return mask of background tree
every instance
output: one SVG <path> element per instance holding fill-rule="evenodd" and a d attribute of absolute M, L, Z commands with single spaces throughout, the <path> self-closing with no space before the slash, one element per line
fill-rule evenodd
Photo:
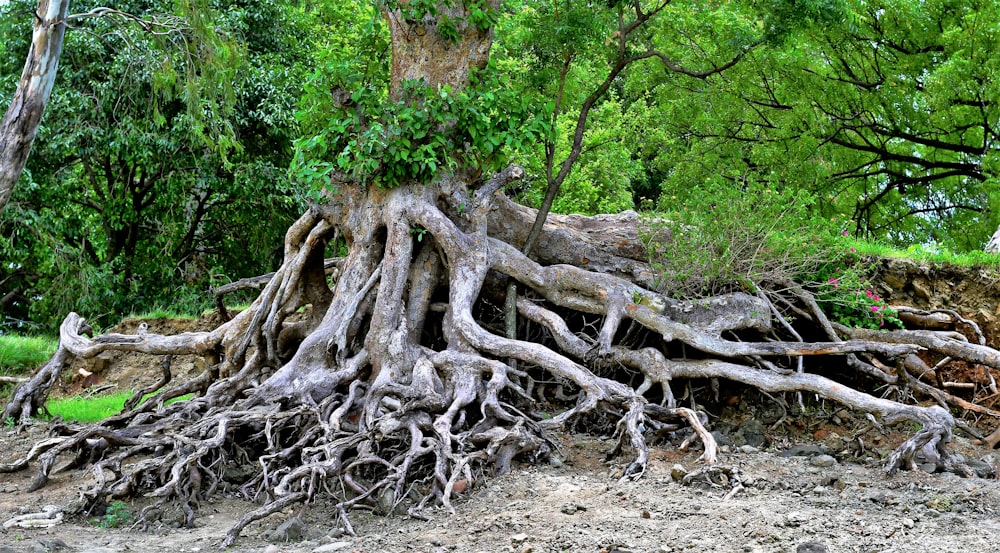
<path fill-rule="evenodd" d="M 65 23 L 69 0 L 39 0 L 37 9 L 32 11 L 33 30 L 27 56 L 15 94 L 0 124 L 0 205 L 0 213 L 5 208 L 27 160 L 54 83 L 66 27 Z"/>
<path fill-rule="evenodd" d="M 201 59 L 203 67 L 222 66 L 190 83 L 187 68 L 195 63 L 187 53 L 193 47 L 179 22 L 164 18 L 172 3 L 142 2 L 118 6 L 137 20 L 163 22 L 150 28 L 111 17 L 83 18 L 66 40 L 67 48 L 47 120 L 28 166 L 27 176 L 1 222 L 0 252 L 11 262 L 2 270 L 7 316 L 56 324 L 67 306 L 94 313 L 97 321 L 105 324 L 121 314 L 166 305 L 197 312 L 209 306 L 202 294 L 211 285 L 273 269 L 282 229 L 301 204 L 287 183 L 286 171 L 296 126 L 294 115 L 305 72 L 311 28 L 302 7 L 281 3 L 232 4 L 219 14 L 201 13 L 202 25 L 214 26 L 232 40 L 227 51 L 218 43 L 213 60 Z M 10 41 L 5 63 L 14 64 L 23 44 Z M 18 37 L 19 18 L 5 18 L 7 36 Z M 5 7 L 13 13 L 25 7 L 15 2 Z"/>
<path fill-rule="evenodd" d="M 847 216 L 856 235 L 887 241 L 895 245 L 934 244 L 957 251 L 978 250 L 997 226 L 995 203 L 996 63 L 989 54 L 996 46 L 996 32 L 985 22 L 997 19 L 995 4 L 978 2 L 844 2 L 844 19 L 809 18 L 791 31 L 788 40 L 754 52 L 740 67 L 682 99 L 661 121 L 677 130 L 670 136 L 687 138 L 665 150 L 671 170 L 663 186 L 672 193 L 689 189 L 690 183 L 721 175 L 733 182 L 747 180 L 814 192 L 818 216 Z M 712 109 L 694 110 L 696 102 Z M 660 87 L 663 95 L 674 94 L 667 87 Z"/>

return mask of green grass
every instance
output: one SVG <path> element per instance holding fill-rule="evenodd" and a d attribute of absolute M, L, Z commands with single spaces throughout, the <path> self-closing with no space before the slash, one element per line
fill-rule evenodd
<path fill-rule="evenodd" d="M 58 342 L 55 338 L 13 335 L 0 335 L 0 373 L 21 374 L 32 371 L 47 361 L 57 349 Z"/>
<path fill-rule="evenodd" d="M 923 245 L 913 245 L 904 250 L 895 248 L 882 244 L 863 241 L 851 240 L 848 245 L 854 248 L 859 255 L 885 258 L 908 259 L 922 262 L 954 265 L 964 267 L 980 267 L 1000 271 L 1000 255 L 977 251 L 962 253 L 956 253 L 946 249 Z"/>
<path fill-rule="evenodd" d="M 66 421 L 81 422 L 96 422 L 120 413 L 126 401 L 135 393 L 130 390 L 124 390 L 111 394 L 92 397 L 77 396 L 57 399 L 51 399 L 46 403 L 45 408 L 53 417 L 58 416 Z M 193 394 L 188 394 L 165 402 L 168 404 L 190 398 Z M 156 394 L 149 394 L 142 399 L 147 399 Z"/>

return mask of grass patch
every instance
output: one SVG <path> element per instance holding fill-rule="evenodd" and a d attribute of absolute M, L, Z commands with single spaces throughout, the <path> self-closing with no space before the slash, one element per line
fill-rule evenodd
<path fill-rule="evenodd" d="M 882 244 L 856 240 L 852 240 L 848 243 L 862 256 L 867 256 L 898 259 L 908 259 L 928 263 L 945 264 L 966 267 L 986 268 L 1000 272 L 1000 255 L 977 251 L 962 253 L 956 253 L 944 248 L 928 245 L 913 245 L 903 250 L 895 248 Z"/>
<path fill-rule="evenodd" d="M 32 371 L 46 362 L 57 349 L 58 342 L 55 338 L 13 335 L 0 335 L 0 373 L 11 374 L 20 374 Z"/>
<path fill-rule="evenodd" d="M 124 390 L 112 394 L 90 397 L 76 396 L 65 398 L 51 399 L 46 402 L 45 408 L 53 417 L 58 416 L 66 421 L 81 422 L 96 422 L 120 413 L 126 401 L 135 393 L 130 390 Z M 190 398 L 194 394 L 188 394 L 165 402 L 168 404 Z M 150 394 L 143 397 L 143 401 L 155 395 Z"/>

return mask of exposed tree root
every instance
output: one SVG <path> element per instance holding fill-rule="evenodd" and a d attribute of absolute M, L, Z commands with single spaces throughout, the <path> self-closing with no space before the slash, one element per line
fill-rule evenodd
<path fill-rule="evenodd" d="M 36 460 L 40 471 L 32 488 L 42 487 L 54 471 L 90 465 L 95 484 L 83 494 L 82 510 L 116 497 L 146 495 L 178 505 L 191 525 L 200 501 L 224 486 L 264 505 L 244 516 L 225 538 L 230 545 L 246 526 L 290 506 L 327 498 L 349 529 L 348 514 L 353 509 L 415 513 L 431 504 L 450 509 L 452 500 L 486 473 L 506 473 L 516 457 L 545 457 L 553 448 L 547 434 L 587 417 L 605 420 L 618 439 L 613 454 L 627 454 L 621 478 L 641 477 L 649 460 L 648 438 L 689 426 L 704 444 L 703 462 L 715 463 L 718 450 L 699 413 L 676 405 L 670 382 L 679 379 L 729 379 L 769 392 L 807 392 L 880 416 L 884 422 L 916 421 L 922 428 L 888 457 L 886 471 L 913 468 L 918 450 L 944 470 L 957 468 L 946 447 L 956 422 L 947 410 L 880 399 L 803 369 L 803 357 L 849 355 L 863 369 L 906 383 L 906 362 L 923 348 L 995 367 L 1000 365 L 1000 353 L 949 334 L 922 332 L 872 333 L 837 327 L 815 315 L 829 342 L 805 342 L 789 324 L 772 325 L 778 309 L 765 297 L 734 294 L 690 302 L 674 301 L 651 288 L 651 269 L 638 258 L 631 215 L 602 217 L 599 222 L 620 243 L 602 243 L 588 232 L 587 220 L 552 218 L 539 240 L 537 261 L 509 243 L 531 220 L 495 190 L 521 174 L 511 167 L 471 194 L 456 177 L 428 186 L 381 190 L 343 184 L 337 195 L 303 215 L 287 232 L 284 265 L 270 277 L 251 306 L 213 331 L 168 336 L 110 334 L 88 339 L 85 320 L 71 313 L 61 326 L 59 352 L 34 379 L 20 388 L 4 413 L 22 421 L 36 413 L 52 380 L 71 356 L 87 358 L 112 349 L 162 355 L 195 354 L 205 357 L 206 374 L 163 393 L 198 392 L 197 398 L 164 406 L 162 400 L 132 401 L 126 414 L 43 441 L 22 458 L 0 467 L 0 471 L 22 470 Z M 516 281 L 525 294 L 514 299 L 520 316 L 547 337 L 530 341 L 525 330 L 512 338 L 497 330 L 485 300 L 502 303 L 502 295 L 484 287 L 498 274 Z M 327 241 L 342 236 L 349 253 L 338 261 L 332 289 L 328 283 Z M 807 314 L 814 311 L 801 291 L 781 300 Z M 557 397 L 548 396 L 538 381 L 556 382 Z M 579 325 L 581 316 L 601 317 L 599 325 Z M 538 397 L 557 406 L 543 416 Z M 682 344 L 689 355 L 681 360 L 670 357 Z M 233 468 L 253 468 L 235 482 Z"/>

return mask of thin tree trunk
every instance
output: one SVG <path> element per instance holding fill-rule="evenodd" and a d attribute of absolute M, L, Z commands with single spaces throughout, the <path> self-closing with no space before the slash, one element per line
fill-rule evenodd
<path fill-rule="evenodd" d="M 54 83 L 66 27 L 65 22 L 69 0 L 39 0 L 34 23 L 32 42 L 20 80 L 10 105 L 0 125 L 0 213 L 6 206 L 26 163 Z"/>

